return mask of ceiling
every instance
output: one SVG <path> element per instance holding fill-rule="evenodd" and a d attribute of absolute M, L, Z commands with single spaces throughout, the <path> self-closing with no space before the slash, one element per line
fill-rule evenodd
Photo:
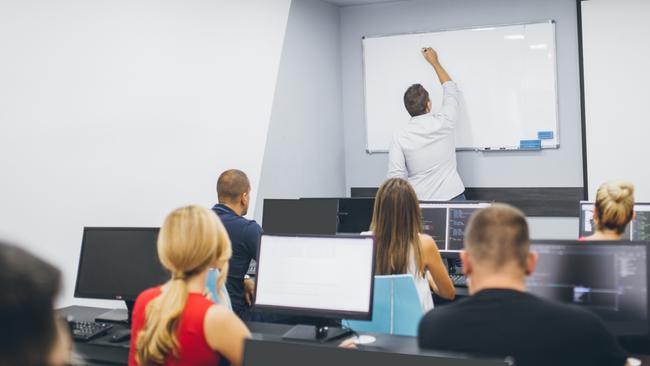
<path fill-rule="evenodd" d="M 383 3 L 399 1 L 405 1 L 403 0 L 322 0 L 325 1 L 325 2 L 339 6 L 343 6 L 362 5 L 368 4 Z"/>

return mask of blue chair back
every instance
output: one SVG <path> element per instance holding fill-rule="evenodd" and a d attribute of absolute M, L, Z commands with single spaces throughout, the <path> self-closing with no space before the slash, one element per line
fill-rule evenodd
<path fill-rule="evenodd" d="M 358 332 L 384 333 L 389 334 L 391 333 L 391 302 L 392 276 L 375 276 L 374 281 L 373 307 L 372 312 L 372 320 L 368 321 L 346 320 L 343 321 L 346 326 Z"/>
<path fill-rule="evenodd" d="M 220 273 L 218 269 L 209 269 L 206 281 L 206 286 L 210 293 L 211 297 L 215 303 L 222 304 L 232 311 L 232 306 L 230 300 L 225 284 L 221 289 L 222 297 L 218 296 L 216 288 L 216 281 L 219 274 Z"/>
<path fill-rule="evenodd" d="M 398 275 L 393 277 L 394 294 L 393 301 L 394 306 L 393 317 L 393 334 L 400 335 L 417 336 L 419 323 L 424 314 L 420 298 L 412 275 Z"/>
<path fill-rule="evenodd" d="M 373 302 L 373 312 L 371 321 L 343 320 L 344 324 L 357 332 L 381 333 L 410 336 L 416 336 L 419 323 L 423 315 L 423 311 L 413 276 L 408 274 L 403 275 L 375 276 Z"/>

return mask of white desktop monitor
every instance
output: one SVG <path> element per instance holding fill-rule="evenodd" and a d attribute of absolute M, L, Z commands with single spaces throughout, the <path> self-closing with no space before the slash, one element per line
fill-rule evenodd
<path fill-rule="evenodd" d="M 422 201 L 419 203 L 422 214 L 424 233 L 433 237 L 440 251 L 451 253 L 463 251 L 465 229 L 471 215 L 476 211 L 490 206 L 491 202 L 479 202 L 475 201 L 465 202 L 442 202 Z"/>
<path fill-rule="evenodd" d="M 371 319 L 373 294 L 375 247 L 373 238 L 365 236 L 299 236 L 263 235 L 260 244 L 257 265 L 255 308 L 275 312 L 324 318 Z"/>
<path fill-rule="evenodd" d="M 637 202 L 634 206 L 634 210 L 636 214 L 636 218 L 631 221 L 623 235 L 623 240 L 633 240 L 650 241 L 650 203 L 645 203 Z M 586 201 L 580 201 L 580 220 L 579 237 L 591 236 L 595 231 L 595 227 L 593 219 L 593 214 L 595 205 L 594 202 Z"/>

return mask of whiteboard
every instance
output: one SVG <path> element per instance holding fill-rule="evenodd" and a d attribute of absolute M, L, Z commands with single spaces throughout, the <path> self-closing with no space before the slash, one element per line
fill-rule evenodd
<path fill-rule="evenodd" d="M 539 23 L 489 27 L 410 34 L 366 37 L 362 38 L 364 75 L 367 152 L 387 152 L 395 128 L 411 119 L 403 104 L 403 94 L 410 85 L 420 83 L 429 91 L 434 111 L 439 107 L 442 99 L 442 89 L 434 71 L 421 54 L 422 47 L 432 47 L 437 50 L 441 63 L 461 89 L 461 109 L 456 131 L 456 146 L 458 150 L 503 150 L 559 147 L 559 140 L 556 77 L 555 22 L 548 21 Z"/>

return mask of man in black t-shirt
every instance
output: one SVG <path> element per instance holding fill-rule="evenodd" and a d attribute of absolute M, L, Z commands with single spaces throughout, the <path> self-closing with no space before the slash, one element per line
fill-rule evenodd
<path fill-rule="evenodd" d="M 435 309 L 425 315 L 419 326 L 418 339 L 421 348 L 459 352 L 488 357 L 513 357 L 517 366 L 578 365 L 603 365 L 622 366 L 626 364 L 627 354 L 621 349 L 616 340 L 594 314 L 578 307 L 545 301 L 527 293 L 525 287 L 525 277 L 534 271 L 538 255 L 529 252 L 530 242 L 526 218 L 519 210 L 507 205 L 497 204 L 478 212 L 470 219 L 465 236 L 465 250 L 461 255 L 463 270 L 468 279 L 468 289 L 472 296 L 456 303 Z"/>

